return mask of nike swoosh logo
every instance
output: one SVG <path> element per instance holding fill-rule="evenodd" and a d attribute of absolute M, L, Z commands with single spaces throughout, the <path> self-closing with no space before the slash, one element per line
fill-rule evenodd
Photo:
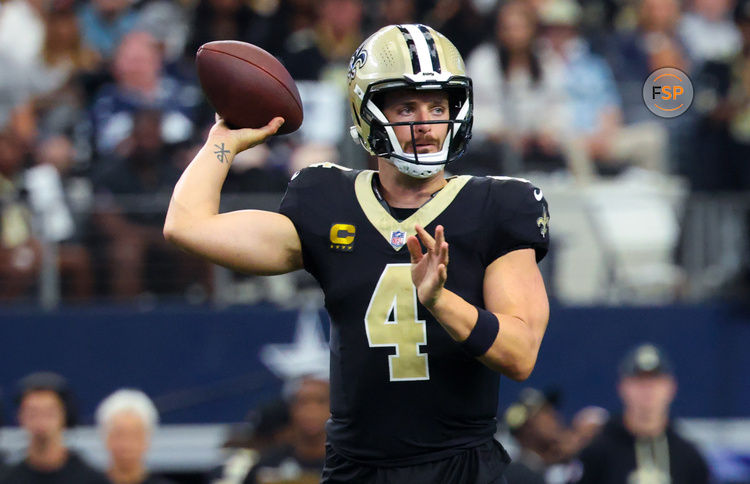
<path fill-rule="evenodd" d="M 543 194 L 541 190 L 537 188 L 537 189 L 534 190 L 534 197 L 535 197 L 537 201 L 541 201 L 544 195 Z"/>

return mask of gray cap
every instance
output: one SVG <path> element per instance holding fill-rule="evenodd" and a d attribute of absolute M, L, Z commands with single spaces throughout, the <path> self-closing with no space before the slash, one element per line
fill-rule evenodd
<path fill-rule="evenodd" d="M 645 375 L 673 374 L 672 364 L 660 348 L 650 343 L 643 343 L 628 352 L 621 362 L 619 368 L 619 373 L 621 377 Z"/>

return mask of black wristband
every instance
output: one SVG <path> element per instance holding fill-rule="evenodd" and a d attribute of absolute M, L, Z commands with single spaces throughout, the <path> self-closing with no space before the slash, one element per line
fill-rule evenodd
<path fill-rule="evenodd" d="M 499 322 L 497 317 L 491 312 L 481 308 L 477 307 L 478 317 L 475 325 L 467 339 L 460 343 L 462 348 L 473 357 L 478 357 L 483 355 L 487 352 L 494 342 L 499 331 Z"/>

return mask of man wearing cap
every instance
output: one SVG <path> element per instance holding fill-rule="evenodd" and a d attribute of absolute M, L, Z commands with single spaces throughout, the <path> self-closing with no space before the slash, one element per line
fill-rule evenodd
<path fill-rule="evenodd" d="M 295 482 L 300 484 L 320 482 L 320 474 L 324 466 L 326 437 L 325 428 L 326 422 L 330 416 L 329 379 L 321 375 L 307 375 L 285 385 L 289 407 L 290 419 L 290 435 L 288 441 L 267 449 L 262 453 L 258 462 L 250 471 L 243 483 L 246 484 Z"/>
<path fill-rule="evenodd" d="M 18 419 L 21 426 L 27 432 L 29 445 L 24 460 L 11 467 L 0 480 L 0 484 L 108 484 L 106 478 L 91 468 L 79 457 L 64 445 L 64 428 L 73 426 L 75 422 L 74 414 L 71 404 L 71 396 L 66 380 L 59 375 L 52 373 L 34 373 L 22 379 L 19 385 L 18 400 Z"/>
<path fill-rule="evenodd" d="M 674 398 L 677 386 L 670 363 L 662 352 L 653 344 L 642 344 L 628 353 L 621 363 L 618 392 L 623 404 L 623 417 L 610 419 L 601 432 L 579 455 L 583 468 L 583 476 L 579 483 L 613 484 L 636 484 L 643 483 L 666 484 L 704 484 L 709 482 L 709 470 L 703 458 L 693 445 L 675 433 L 669 422 L 669 408 Z"/>
<path fill-rule="evenodd" d="M 558 390 L 542 392 L 533 388 L 525 388 L 520 392 L 518 401 L 509 406 L 504 416 L 505 423 L 509 431 L 519 445 L 519 451 L 505 472 L 509 483 L 529 484 L 562 483 L 574 482 L 578 476 L 577 472 L 578 466 L 570 464 L 570 460 L 576 453 L 574 434 L 566 425 L 557 407 L 561 395 Z"/>

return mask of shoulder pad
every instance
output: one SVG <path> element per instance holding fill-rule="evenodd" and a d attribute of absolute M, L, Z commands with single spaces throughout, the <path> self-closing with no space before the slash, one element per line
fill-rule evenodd
<path fill-rule="evenodd" d="M 501 176 L 487 176 L 487 179 L 488 178 L 500 181 L 516 181 L 531 184 L 533 184 L 527 179 L 519 177 Z"/>
<path fill-rule="evenodd" d="M 310 165 L 297 171 L 291 176 L 290 181 L 294 181 L 299 176 L 304 173 L 305 174 L 304 178 L 309 181 L 311 178 L 315 179 L 327 176 L 341 174 L 348 172 L 353 172 L 354 170 L 350 168 L 333 163 L 327 162 Z"/>
<path fill-rule="evenodd" d="M 494 199 L 506 206 L 517 206 L 517 204 L 542 202 L 544 198 L 542 190 L 534 185 L 531 181 L 523 178 L 500 176 L 489 176 L 485 178 L 490 179 L 491 192 Z"/>

